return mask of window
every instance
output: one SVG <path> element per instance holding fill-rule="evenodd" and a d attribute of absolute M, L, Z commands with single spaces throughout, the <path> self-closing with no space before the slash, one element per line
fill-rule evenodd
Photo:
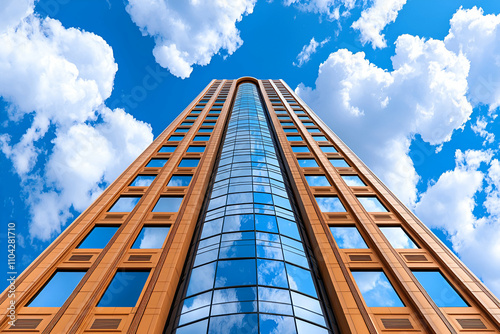
<path fill-rule="evenodd" d="M 149 271 L 118 271 L 115 275 L 98 304 L 97 307 L 135 307 L 149 275 Z"/>
<path fill-rule="evenodd" d="M 173 135 L 167 140 L 170 141 L 180 141 L 185 137 L 183 136 Z"/>
<path fill-rule="evenodd" d="M 200 128 L 198 132 L 201 133 L 210 133 L 214 130 L 211 128 Z"/>
<path fill-rule="evenodd" d="M 181 167 L 197 167 L 200 159 L 192 158 L 183 158 L 179 164 L 178 166 Z"/>
<path fill-rule="evenodd" d="M 158 151 L 161 153 L 170 153 L 174 152 L 177 147 L 178 146 L 162 146 L 160 150 Z"/>
<path fill-rule="evenodd" d="M 36 296 L 28 303 L 27 307 L 61 307 L 77 286 L 85 274 L 85 271 L 56 271 L 55 273 Z"/>
<path fill-rule="evenodd" d="M 105 248 L 108 243 L 118 229 L 118 226 L 95 226 L 91 231 L 77 248 L 80 249 L 101 249 Z"/>
<path fill-rule="evenodd" d="M 247 285 L 256 285 L 256 263 L 255 259 L 245 259 L 241 260 L 233 260 L 219 261 L 217 264 L 217 271 L 215 283 L 215 287 L 225 287 Z"/>
<path fill-rule="evenodd" d="M 284 128 L 284 132 L 287 133 L 296 133 L 299 131 L 295 128 Z"/>
<path fill-rule="evenodd" d="M 152 211 L 153 212 L 177 212 L 180 206 L 183 199 L 183 197 L 181 196 L 161 196 Z"/>
<path fill-rule="evenodd" d="M 292 151 L 296 153 L 308 153 L 310 152 L 307 146 L 292 146 Z"/>
<path fill-rule="evenodd" d="M 394 289 L 383 271 L 352 271 L 352 274 L 365 302 L 368 307 L 404 307 L 403 303 Z"/>
<path fill-rule="evenodd" d="M 288 135 L 287 138 L 290 141 L 302 141 L 302 137 L 300 136 Z"/>
<path fill-rule="evenodd" d="M 195 123 L 191 122 L 183 122 L 179 125 L 184 126 L 191 126 Z"/>
<path fill-rule="evenodd" d="M 397 226 L 392 226 L 390 227 L 379 227 L 385 236 L 389 241 L 392 247 L 396 249 L 417 249 L 418 247 L 408 235 L 401 227 Z"/>
<path fill-rule="evenodd" d="M 413 273 L 419 282 L 424 288 L 438 307 L 467 307 L 469 306 L 443 276 L 440 271 L 426 271 L 412 270 Z"/>
<path fill-rule="evenodd" d="M 184 187 L 189 185 L 192 178 L 192 175 L 173 175 L 170 180 L 167 186 L 178 187 Z"/>
<path fill-rule="evenodd" d="M 369 247 L 366 244 L 358 230 L 355 226 L 342 227 L 338 226 L 331 226 L 330 230 L 339 248 L 344 249 L 365 249 Z"/>
<path fill-rule="evenodd" d="M 210 136 L 198 135 L 194 137 L 194 141 L 208 141 L 210 138 Z"/>
<path fill-rule="evenodd" d="M 294 126 L 294 123 L 292 122 L 281 122 L 281 125 L 284 126 Z"/>
<path fill-rule="evenodd" d="M 325 153 L 337 153 L 338 151 L 332 146 L 320 146 L 320 149 Z"/>
<path fill-rule="evenodd" d="M 218 118 L 218 116 L 208 116 L 204 119 L 209 120 L 217 120 Z"/>
<path fill-rule="evenodd" d="M 164 166 L 167 163 L 168 159 L 158 159 L 154 158 L 150 160 L 150 162 L 144 167 L 151 167 L 160 168 Z"/>
<path fill-rule="evenodd" d="M 187 128 L 177 128 L 175 131 L 175 133 L 186 133 L 190 130 Z"/>
<path fill-rule="evenodd" d="M 303 122 L 303 125 L 306 126 L 313 126 L 316 125 L 312 122 Z"/>
<path fill-rule="evenodd" d="M 329 159 L 330 163 L 335 167 L 350 167 L 348 163 L 343 159 L 339 158 L 332 158 L 334 159 Z"/>
<path fill-rule="evenodd" d="M 308 132 L 311 133 L 321 133 L 321 131 L 317 128 L 307 128 Z"/>
<path fill-rule="evenodd" d="M 357 198 L 367 212 L 389 212 L 380 201 L 377 197 L 373 196 L 357 196 Z"/>
<path fill-rule="evenodd" d="M 288 263 L 286 263 L 286 268 L 288 280 L 293 283 L 290 288 L 299 292 L 315 297 L 317 297 L 316 290 L 312 278 L 311 274 L 309 271 Z"/>
<path fill-rule="evenodd" d="M 348 186 L 366 186 L 366 184 L 356 175 L 342 175 L 342 178 Z"/>
<path fill-rule="evenodd" d="M 310 159 L 298 159 L 298 160 L 300 167 L 319 167 L 315 159 L 308 158 Z"/>
<path fill-rule="evenodd" d="M 324 175 L 306 175 L 305 177 L 309 185 L 314 187 L 319 186 L 324 187 L 324 186 L 328 187 L 331 186 L 331 185 L 328 180 Z"/>
<path fill-rule="evenodd" d="M 187 148 L 187 153 L 200 153 L 204 152 L 205 148 L 205 146 L 189 146 L 188 150 Z"/>
<path fill-rule="evenodd" d="M 197 118 L 197 116 L 188 116 L 187 115 L 186 120 L 196 120 Z"/>
<path fill-rule="evenodd" d="M 108 211 L 109 212 L 131 212 L 134 208 L 141 198 L 140 196 L 120 196 L 119 198 Z"/>
<path fill-rule="evenodd" d="M 149 186 L 154 180 L 156 176 L 157 175 L 137 175 L 136 177 L 130 185 L 130 186 L 145 187 Z"/>
<path fill-rule="evenodd" d="M 305 120 L 308 121 L 309 119 L 309 117 L 305 116 L 299 116 L 300 121 L 301 120 Z"/>
<path fill-rule="evenodd" d="M 290 120 L 290 117 L 286 116 L 279 116 L 278 119 L 281 120 Z"/>
<path fill-rule="evenodd" d="M 315 198 L 321 211 L 324 212 L 346 212 L 346 210 L 340 200 L 337 196 L 316 196 Z"/>
<path fill-rule="evenodd" d="M 214 126 L 215 124 L 215 122 L 204 122 L 203 121 L 202 126 Z"/>
<path fill-rule="evenodd" d="M 146 226 L 141 229 L 141 231 L 133 244 L 131 248 L 134 249 L 157 249 L 162 248 L 164 242 L 166 238 L 170 228 L 167 226 Z"/>
<path fill-rule="evenodd" d="M 296 114 L 304 114 L 306 113 L 302 110 L 294 110 Z"/>

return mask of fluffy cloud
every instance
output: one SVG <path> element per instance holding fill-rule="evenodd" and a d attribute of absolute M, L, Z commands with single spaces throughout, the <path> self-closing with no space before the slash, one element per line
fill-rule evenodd
<path fill-rule="evenodd" d="M 369 62 L 362 52 L 354 54 L 344 48 L 332 54 L 320 67 L 315 89 L 299 85 L 296 91 L 340 136 L 384 181 L 406 204 L 412 205 L 416 200 L 416 185 L 419 178 L 408 154 L 412 138 L 417 134 L 433 145 L 439 145 L 449 140 L 454 130 L 462 127 L 472 113 L 472 108 L 466 98 L 469 63 L 463 55 L 458 55 L 446 49 L 443 41 L 433 40 L 426 40 L 407 35 L 401 35 L 396 42 L 396 53 L 392 60 L 394 70 L 390 72 L 384 70 Z"/>
<path fill-rule="evenodd" d="M 345 16 L 349 15 L 350 11 L 355 7 L 356 1 L 354 0 L 284 0 L 283 2 L 285 6 L 293 5 L 302 11 L 311 12 L 319 14 L 325 16 L 329 20 L 338 20 L 341 16 Z"/>
<path fill-rule="evenodd" d="M 34 0 L 3 0 L 2 3 L 2 10 L 0 10 L 0 34 L 9 28 L 18 24 L 20 20 L 33 13 Z"/>
<path fill-rule="evenodd" d="M 295 66 L 300 67 L 309 61 L 312 54 L 316 53 L 318 47 L 322 47 L 327 43 L 329 42 L 330 38 L 325 38 L 322 42 L 318 43 L 313 37 L 309 43 L 309 44 L 303 46 L 301 52 L 296 56 L 298 63 L 293 63 Z"/>
<path fill-rule="evenodd" d="M 16 24 L 8 27 L 0 35 L 0 95 L 8 106 L 8 126 L 13 127 L 32 122 L 27 129 L 19 128 L 19 132 L 25 131 L 21 138 L 12 138 L 7 134 L 0 134 L 0 149 L 12 161 L 15 172 L 19 175 L 24 189 L 32 218 L 30 229 L 32 237 L 48 240 L 56 233 L 60 232 L 61 228 L 71 216 L 71 210 L 81 211 L 90 204 L 106 185 L 152 141 L 151 127 L 119 109 L 112 110 L 104 106 L 104 101 L 110 96 L 117 67 L 111 47 L 98 35 L 71 28 L 65 29 L 59 21 L 48 18 L 42 19 L 26 11 L 28 15 Z"/>
<path fill-rule="evenodd" d="M 500 296 L 500 266 L 491 264 L 500 264 L 500 245 L 498 241 L 500 237 L 500 228 L 497 223 L 500 216 L 500 165 L 497 159 L 492 160 L 492 152 L 469 150 L 464 153 L 457 149 L 456 156 L 456 167 L 442 174 L 436 183 L 430 186 L 422 196 L 415 209 L 418 216 L 430 227 L 440 229 L 446 232 L 453 244 L 453 248 L 468 267 L 479 276 L 494 293 Z M 484 204 L 488 214 L 484 217 L 478 217 L 474 216 L 474 210 L 478 205 L 475 198 L 482 192 L 487 193 L 487 198 Z M 486 175 L 481 171 L 480 166 L 490 164 Z"/>
<path fill-rule="evenodd" d="M 485 117 L 480 117 L 476 120 L 476 124 L 471 125 L 471 130 L 472 128 L 473 132 L 484 138 L 483 146 L 484 145 L 493 143 L 495 138 L 494 134 L 487 131 L 486 128 L 488 124 L 488 122 Z"/>
<path fill-rule="evenodd" d="M 352 24 L 352 28 L 360 31 L 362 44 L 371 43 L 373 48 L 383 48 L 387 46 L 384 35 L 380 33 L 388 24 L 393 22 L 396 20 L 398 13 L 406 3 L 406 0 L 375 0 L 372 6 L 362 11 L 360 18 Z"/>
<path fill-rule="evenodd" d="M 242 20 L 243 16 L 252 13 L 256 0 L 222 0 L 200 1 L 196 0 L 171 2 L 164 0 L 152 0 L 147 2 L 139 0 L 129 0 L 126 9 L 134 22 L 141 30 L 143 34 L 153 36 L 156 44 L 153 53 L 157 62 L 163 67 L 168 69 L 172 74 L 183 79 L 189 77 L 195 64 L 203 66 L 209 64 L 213 56 L 222 50 L 226 50 L 227 54 L 232 55 L 243 43 L 240 37 L 239 31 L 236 27 L 236 23 Z"/>

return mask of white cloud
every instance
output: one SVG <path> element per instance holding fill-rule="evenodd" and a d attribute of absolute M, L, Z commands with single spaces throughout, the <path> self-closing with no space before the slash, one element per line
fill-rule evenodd
<path fill-rule="evenodd" d="M 471 126 L 472 131 L 477 134 L 481 137 L 485 139 L 483 143 L 483 145 L 489 144 L 493 143 L 495 138 L 494 134 L 487 131 L 486 128 L 488 124 L 487 120 L 483 117 L 479 117 L 476 121 L 476 123 L 472 125 Z"/>
<path fill-rule="evenodd" d="M 286 7 L 287 6 L 293 5 L 302 11 L 316 13 L 326 17 L 330 21 L 337 20 L 342 16 L 348 16 L 351 10 L 355 7 L 356 1 L 354 0 L 284 0 L 283 3 Z"/>
<path fill-rule="evenodd" d="M 134 22 L 141 30 L 143 34 L 153 36 L 156 44 L 153 53 L 157 62 L 163 67 L 167 68 L 172 74 L 183 79 L 189 77 L 195 64 L 203 66 L 209 64 L 213 56 L 224 49 L 230 55 L 236 51 L 243 43 L 236 25 L 237 22 L 241 21 L 243 16 L 252 13 L 256 0 L 221 0 L 201 1 L 197 0 L 170 2 L 165 0 L 152 0 L 147 2 L 139 0 L 129 0 L 126 9 Z"/>
<path fill-rule="evenodd" d="M 112 181 L 152 140 L 151 127 L 119 109 L 112 110 L 104 106 L 104 101 L 110 96 L 117 68 L 111 47 L 99 36 L 73 28 L 65 29 L 59 21 L 30 14 L 0 34 L 0 95 L 8 105 L 8 127 L 23 127 L 21 120 L 31 119 L 29 129 L 19 128 L 18 132 L 26 131 L 20 139 L 13 138 L 8 134 L 0 134 L 0 149 L 12 161 L 14 170 L 20 177 L 22 186 L 27 195 L 27 202 L 32 219 L 30 223 L 30 233 L 33 238 L 48 240 L 56 233 L 60 232 L 62 227 L 72 215 L 71 210 L 82 211 L 96 198 L 106 184 Z"/>
<path fill-rule="evenodd" d="M 403 34 L 397 40 L 395 54 L 392 59 L 394 71 L 388 72 L 370 63 L 362 52 L 354 54 L 344 49 L 331 54 L 320 67 L 315 89 L 299 85 L 296 91 L 340 136 L 397 195 L 405 203 L 411 206 L 416 201 L 416 187 L 419 177 L 408 154 L 412 138 L 417 134 L 432 145 L 439 145 L 449 140 L 454 130 L 461 128 L 468 119 L 472 111 L 472 106 L 466 100 L 468 64 L 467 59 L 446 49 L 442 41 L 434 40 L 426 40 Z"/>
<path fill-rule="evenodd" d="M 33 13 L 34 0 L 2 0 L 2 8 L 0 11 L 0 33 L 1 33 L 12 27 L 16 25 L 23 19 L 27 16 Z"/>
<path fill-rule="evenodd" d="M 364 45 L 367 43 L 371 43 L 373 48 L 383 48 L 387 46 L 384 34 L 380 33 L 388 24 L 393 22 L 396 20 L 398 13 L 406 3 L 407 0 L 375 0 L 372 6 L 363 10 L 359 19 L 352 24 L 352 28 L 360 31 L 361 37 L 361 41 Z"/>
<path fill-rule="evenodd" d="M 500 227 L 497 222 L 500 217 L 500 165 L 497 159 L 492 160 L 492 152 L 469 150 L 464 153 L 457 149 L 456 156 L 456 168 L 442 174 L 436 183 L 430 186 L 414 209 L 421 220 L 430 227 L 441 229 L 447 233 L 452 243 L 453 248 L 468 267 L 479 276 L 496 295 L 500 295 L 500 245 L 498 241 L 500 237 Z M 484 204 L 489 215 L 477 218 L 474 214 L 474 210 L 478 205 L 476 198 L 482 192 L 487 193 L 487 199 Z M 483 165 L 491 162 L 486 176 L 479 168 Z M 483 187 L 486 180 L 487 187 Z"/>
<path fill-rule="evenodd" d="M 293 63 L 294 66 L 300 67 L 304 64 L 308 62 L 313 54 L 316 53 L 318 47 L 322 47 L 327 43 L 329 42 L 330 38 L 325 38 L 322 42 L 318 43 L 313 37 L 309 43 L 309 44 L 303 46 L 301 52 L 296 56 L 298 63 Z"/>

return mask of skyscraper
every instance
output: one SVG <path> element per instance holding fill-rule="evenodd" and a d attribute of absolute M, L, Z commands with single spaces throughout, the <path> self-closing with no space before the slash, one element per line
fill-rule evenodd
<path fill-rule="evenodd" d="M 136 161 L 21 274 L 16 283 L 15 327 L 8 323 L 11 298 L 6 291 L 0 296 L 3 318 L 0 327 L 1 332 L 66 333 L 307 333 L 500 333 L 500 302 L 380 181 L 283 81 L 242 78 L 236 80 L 213 80 Z"/>

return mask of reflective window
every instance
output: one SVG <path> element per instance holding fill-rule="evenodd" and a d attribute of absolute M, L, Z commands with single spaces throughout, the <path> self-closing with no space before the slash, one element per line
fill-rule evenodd
<path fill-rule="evenodd" d="M 311 133 L 320 133 L 321 131 L 317 128 L 307 128 L 308 132 Z"/>
<path fill-rule="evenodd" d="M 338 151 L 332 146 L 320 146 L 320 149 L 325 153 L 337 153 Z"/>
<path fill-rule="evenodd" d="M 187 133 L 189 130 L 189 128 L 177 128 L 175 131 L 175 133 Z"/>
<path fill-rule="evenodd" d="M 156 176 L 157 175 L 138 175 L 133 181 L 130 185 L 131 186 L 136 186 L 145 187 L 151 185 L 151 184 L 154 180 Z"/>
<path fill-rule="evenodd" d="M 368 307 L 404 307 L 404 305 L 383 271 L 352 271 L 352 274 L 365 302 Z"/>
<path fill-rule="evenodd" d="M 161 153 L 170 153 L 174 152 L 177 147 L 178 146 L 162 146 L 159 151 Z"/>
<path fill-rule="evenodd" d="M 371 212 L 389 212 L 376 196 L 357 196 L 357 198 L 360 202 L 366 211 Z"/>
<path fill-rule="evenodd" d="M 183 158 L 179 164 L 178 166 L 181 167 L 197 167 L 200 159 L 192 158 Z"/>
<path fill-rule="evenodd" d="M 228 287 L 233 286 L 252 285 L 256 285 L 256 264 L 254 259 L 245 259 L 243 260 L 234 260 L 218 261 L 215 284 L 215 287 Z"/>
<path fill-rule="evenodd" d="M 315 159 L 310 159 L 310 158 L 308 159 L 297 159 L 299 163 L 300 167 L 319 167 Z"/>
<path fill-rule="evenodd" d="M 342 175 L 342 178 L 348 186 L 366 186 L 366 184 L 356 175 Z"/>
<path fill-rule="evenodd" d="M 305 126 L 313 126 L 316 125 L 312 122 L 304 121 L 303 124 Z"/>
<path fill-rule="evenodd" d="M 197 131 L 200 133 L 211 133 L 213 130 L 213 128 L 201 128 Z"/>
<path fill-rule="evenodd" d="M 183 197 L 181 196 L 164 196 L 160 197 L 152 211 L 153 212 L 177 212 L 182 202 Z"/>
<path fill-rule="evenodd" d="M 331 185 L 328 180 L 324 175 L 306 175 L 305 177 L 307 181 L 310 186 L 327 186 L 327 187 L 331 186 Z"/>
<path fill-rule="evenodd" d="M 192 178 L 192 175 L 173 175 L 167 185 L 167 186 L 178 187 L 182 187 L 189 186 L 190 182 Z"/>
<path fill-rule="evenodd" d="M 263 314 L 259 314 L 259 320 L 260 330 L 259 334 L 275 334 L 279 333 L 296 334 L 295 324 L 293 317 L 286 316 Z M 308 333 L 312 334 L 312 332 Z"/>
<path fill-rule="evenodd" d="M 338 197 L 336 196 L 317 196 L 315 197 L 319 207 L 322 212 L 346 212 L 345 208 Z"/>
<path fill-rule="evenodd" d="M 202 126 L 214 126 L 215 124 L 215 122 L 206 121 L 202 123 Z"/>
<path fill-rule="evenodd" d="M 324 136 L 313 136 L 313 139 L 317 141 L 328 141 L 328 139 Z"/>
<path fill-rule="evenodd" d="M 191 126 L 195 123 L 191 122 L 183 122 L 179 125 L 184 126 Z"/>
<path fill-rule="evenodd" d="M 97 305 L 97 307 L 135 307 L 149 275 L 149 271 L 117 271 L 101 299 Z"/>
<path fill-rule="evenodd" d="M 217 120 L 218 118 L 218 116 L 208 116 L 204 119 L 209 120 Z"/>
<path fill-rule="evenodd" d="M 160 168 L 162 167 L 167 163 L 168 159 L 158 159 L 154 158 L 149 161 L 149 163 L 144 167 L 151 167 Z"/>
<path fill-rule="evenodd" d="M 146 226 L 142 228 L 142 229 L 131 248 L 134 249 L 157 249 L 162 248 L 164 242 L 167 236 L 168 232 L 170 228 L 167 226 Z"/>
<path fill-rule="evenodd" d="M 118 229 L 118 226 L 95 226 L 83 241 L 77 248 L 80 249 L 101 249 L 105 248 L 108 243 Z"/>
<path fill-rule="evenodd" d="M 187 115 L 186 120 L 196 120 L 197 118 L 197 116 L 188 116 Z"/>
<path fill-rule="evenodd" d="M 379 227 L 380 229 L 388 240 L 393 248 L 398 249 L 417 249 L 418 247 L 408 235 L 401 227 L 397 226 L 392 226 L 390 227 Z"/>
<path fill-rule="evenodd" d="M 300 136 L 298 136 L 288 135 L 287 138 L 289 141 L 302 141 L 302 137 Z"/>
<path fill-rule="evenodd" d="M 424 271 L 412 270 L 413 273 L 419 282 L 424 288 L 438 307 L 469 307 L 466 303 L 446 279 L 439 271 Z"/>
<path fill-rule="evenodd" d="M 292 151 L 296 153 L 308 153 L 310 152 L 307 146 L 292 146 Z"/>
<path fill-rule="evenodd" d="M 168 141 L 180 141 L 185 137 L 183 136 L 177 135 L 173 135 L 169 137 Z"/>
<path fill-rule="evenodd" d="M 344 249 L 364 249 L 368 248 L 357 228 L 355 226 L 343 227 L 331 226 L 330 230 L 339 248 Z"/>
<path fill-rule="evenodd" d="M 281 125 L 284 126 L 294 126 L 294 123 L 292 122 L 281 122 Z"/>
<path fill-rule="evenodd" d="M 108 211 L 109 212 L 131 212 L 135 207 L 141 198 L 140 196 L 120 196 L 119 198 Z"/>
<path fill-rule="evenodd" d="M 350 167 L 350 165 L 343 159 L 339 158 L 335 158 L 333 159 L 329 159 L 330 163 L 335 167 Z"/>
<path fill-rule="evenodd" d="M 315 297 L 317 296 L 312 277 L 310 271 L 304 269 L 297 266 L 286 263 L 286 267 L 289 283 L 290 281 L 290 288 L 299 292 Z"/>
<path fill-rule="evenodd" d="M 299 119 L 302 120 L 307 120 L 305 121 L 309 120 L 309 117 L 307 116 L 299 116 Z"/>
<path fill-rule="evenodd" d="M 283 129 L 285 133 L 296 133 L 299 131 L 295 128 L 285 128 Z"/>
<path fill-rule="evenodd" d="M 187 148 L 187 153 L 200 153 L 204 152 L 205 148 L 205 146 L 189 146 L 188 150 Z"/>
<path fill-rule="evenodd" d="M 208 141 L 210 138 L 210 136 L 208 136 L 198 135 L 194 137 L 194 141 Z"/>
<path fill-rule="evenodd" d="M 61 307 L 74 290 L 87 271 L 56 271 L 56 272 L 45 285 L 41 290 L 27 305 L 29 307 Z"/>

